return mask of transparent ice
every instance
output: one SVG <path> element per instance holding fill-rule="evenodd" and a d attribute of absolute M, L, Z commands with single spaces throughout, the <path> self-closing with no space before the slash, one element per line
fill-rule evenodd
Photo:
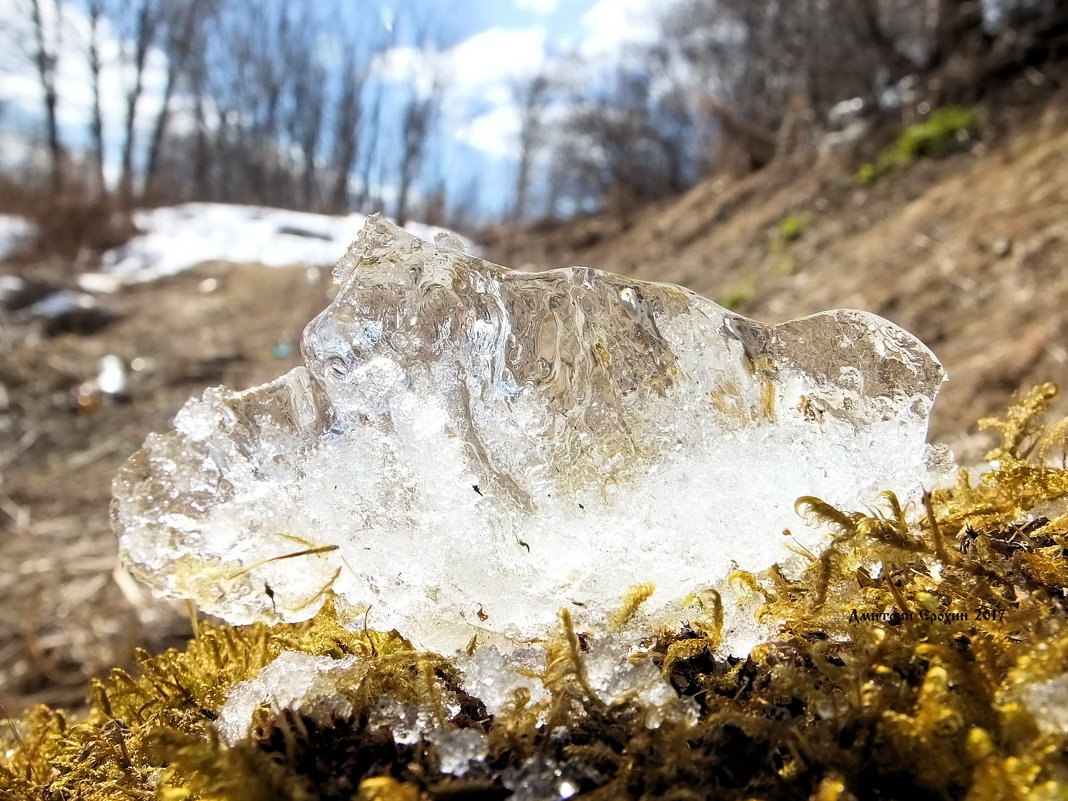
<path fill-rule="evenodd" d="M 472 654 L 459 653 L 453 661 L 463 673 L 465 690 L 484 704 L 489 715 L 499 715 L 513 699 L 515 691 L 521 688 L 529 693 L 529 702 L 532 706 L 540 703 L 549 696 L 536 675 L 544 671 L 546 655 L 543 649 L 534 647 L 516 648 L 503 652 L 491 643 L 476 648 Z"/>
<path fill-rule="evenodd" d="M 233 745 L 248 738 L 256 710 L 265 706 L 273 716 L 285 710 L 297 711 L 323 724 L 328 724 L 332 718 L 343 718 L 352 711 L 344 696 L 338 692 L 339 683 L 355 684 L 363 670 L 353 655 L 338 659 L 327 656 L 315 656 L 297 651 L 284 651 L 253 678 L 237 684 L 231 689 L 215 723 L 215 727 L 223 743 Z"/>
<path fill-rule="evenodd" d="M 737 568 L 757 570 L 820 548 L 826 536 L 807 526 L 793 510 L 797 497 L 811 494 L 844 508 L 862 508 L 887 488 L 914 499 L 928 468 L 927 417 L 944 372 L 927 348 L 903 329 L 868 313 L 838 309 L 770 327 L 742 317 L 686 290 L 577 267 L 534 273 L 512 271 L 465 254 L 455 240 L 422 241 L 373 217 L 336 270 L 338 296 L 305 329 L 302 345 L 306 366 L 244 393 L 212 388 L 183 407 L 171 432 L 151 435 L 115 478 L 113 515 L 126 563 L 162 596 L 193 599 L 203 611 L 236 623 L 307 620 L 329 598 L 350 625 L 399 630 L 420 647 L 449 654 L 477 636 L 506 650 L 552 631 L 560 609 L 595 618 L 617 607 L 627 588 L 646 581 L 657 587 L 643 611 L 664 621 L 678 615 L 682 599 L 723 582 Z"/>
<path fill-rule="evenodd" d="M 464 776 L 476 765 L 485 760 L 489 751 L 488 739 L 482 731 L 472 728 L 464 729 L 437 729 L 430 732 L 429 738 L 436 748 L 441 772 L 457 776 Z"/>
<path fill-rule="evenodd" d="M 1027 709 L 1032 715 L 1039 728 L 1045 732 L 1052 734 L 1068 734 L 1068 673 L 1064 673 L 1051 679 L 1026 686 L 1022 691 L 1022 699 Z"/>

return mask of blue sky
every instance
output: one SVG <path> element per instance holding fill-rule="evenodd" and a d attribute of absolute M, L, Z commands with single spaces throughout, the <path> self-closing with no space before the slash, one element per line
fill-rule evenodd
<path fill-rule="evenodd" d="M 655 13 L 666 4 L 663 0 L 510 0 L 410 0 L 413 14 L 430 13 L 441 20 L 439 43 L 444 52 L 436 58 L 436 66 L 446 72 L 449 79 L 444 112 L 444 141 L 437 143 L 445 182 L 458 192 L 475 177 L 480 187 L 480 205 L 484 211 L 498 211 L 510 201 L 518 146 L 519 114 L 512 97 L 512 85 L 543 70 L 553 58 L 574 52 L 593 62 L 610 64 L 623 57 L 627 47 L 647 40 L 655 30 Z M 401 46 L 387 58 L 383 73 L 403 81 L 431 68 L 419 62 L 423 56 Z"/>

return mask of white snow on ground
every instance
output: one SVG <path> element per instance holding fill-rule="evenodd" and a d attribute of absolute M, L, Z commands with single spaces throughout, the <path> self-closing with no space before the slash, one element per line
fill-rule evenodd
<path fill-rule="evenodd" d="M 18 216 L 8 215 L 0 215 L 0 259 L 4 259 L 24 244 L 27 244 L 34 234 L 34 226 L 27 219 Z"/>
<path fill-rule="evenodd" d="M 130 282 L 147 281 L 174 274 L 206 261 L 226 261 L 238 263 L 260 263 L 270 267 L 331 265 L 343 255 L 366 221 L 365 215 L 334 216 L 262 207 L 209 203 L 189 203 L 175 206 L 136 211 L 133 220 L 141 233 L 123 245 L 104 254 L 103 269 Z M 409 223 L 405 229 L 420 238 L 431 239 L 444 229 L 419 223 Z M 470 243 L 460 238 L 470 249 Z"/>

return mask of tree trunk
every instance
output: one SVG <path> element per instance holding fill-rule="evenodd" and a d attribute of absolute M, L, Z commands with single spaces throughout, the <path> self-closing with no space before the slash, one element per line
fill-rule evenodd
<path fill-rule="evenodd" d="M 399 165 L 398 192 L 395 216 L 398 224 L 403 225 L 408 222 L 410 193 L 422 168 L 438 98 L 439 87 L 437 81 L 428 98 L 412 97 L 404 113 L 401 160 Z"/>
<path fill-rule="evenodd" d="M 372 105 L 370 118 L 366 127 L 367 135 L 366 146 L 362 148 L 363 152 L 359 191 L 357 196 L 356 205 L 357 210 L 362 212 L 375 211 L 381 211 L 384 209 L 368 209 L 372 203 L 380 202 L 380 198 L 375 198 L 371 190 L 372 180 L 372 174 L 375 164 L 375 159 L 378 153 L 378 147 L 382 117 L 383 91 L 380 84 L 376 84 L 374 99 Z"/>
<path fill-rule="evenodd" d="M 194 36 L 203 6 L 203 0 L 187 0 L 183 15 L 180 20 L 172 20 L 173 25 L 168 50 L 168 71 L 160 110 L 154 125 L 150 141 L 145 169 L 144 182 L 146 195 L 152 194 L 161 156 L 163 142 L 170 122 L 171 104 L 179 78 L 185 70 L 193 44 Z"/>
<path fill-rule="evenodd" d="M 546 76 L 539 74 L 529 81 L 516 87 L 514 93 L 521 115 L 521 126 L 519 138 L 519 156 L 517 165 L 513 220 L 521 224 L 528 216 L 533 163 L 539 148 L 543 145 L 544 133 L 541 118 L 545 97 L 549 87 L 549 82 Z"/>
<path fill-rule="evenodd" d="M 50 48 L 45 33 L 40 0 L 32 0 L 31 11 L 35 42 L 35 53 L 34 60 L 43 95 L 46 127 L 46 134 L 50 166 L 50 183 L 54 201 L 63 191 L 65 154 L 58 128 L 58 95 L 55 83 L 55 75 L 58 53 L 54 48 Z M 61 7 L 57 2 L 56 7 L 57 18 L 56 22 L 57 28 L 62 24 Z"/>
<path fill-rule="evenodd" d="M 143 92 L 144 72 L 148 51 L 152 42 L 156 21 L 153 17 L 153 10 L 150 0 L 142 0 L 137 15 L 135 36 L 134 82 L 127 94 L 126 103 L 125 132 L 121 158 L 120 199 L 124 208 L 129 208 L 133 202 L 134 165 L 133 160 L 137 111 Z"/>
<path fill-rule="evenodd" d="M 330 205 L 333 212 L 339 214 L 346 213 L 349 209 L 349 178 L 356 164 L 358 152 L 358 130 L 361 119 L 361 108 L 360 101 L 362 82 L 355 75 L 356 69 L 352 48 L 349 47 L 343 68 L 343 83 L 340 97 L 338 101 L 337 124 L 334 136 L 334 155 L 333 160 L 334 180 L 330 195 Z"/>
<path fill-rule="evenodd" d="M 878 54 L 880 60 L 895 81 L 915 71 L 920 67 L 899 49 L 898 45 L 886 31 L 880 12 L 880 3 L 876 0 L 859 0 L 856 8 L 863 39 L 867 41 Z"/>
<path fill-rule="evenodd" d="M 90 37 L 88 55 L 92 92 L 92 110 L 90 124 L 90 132 L 92 143 L 92 171 L 98 199 L 104 199 L 108 195 L 104 171 L 104 145 L 101 91 L 101 63 L 99 49 L 99 27 L 102 16 L 101 2 L 91 2 L 88 9 L 90 29 Z"/>
<path fill-rule="evenodd" d="M 982 63 L 992 41 L 983 28 L 981 3 L 976 0 L 938 0 L 933 46 L 928 67 L 932 78 L 928 83 L 928 94 L 933 105 L 974 102 L 980 89 Z"/>

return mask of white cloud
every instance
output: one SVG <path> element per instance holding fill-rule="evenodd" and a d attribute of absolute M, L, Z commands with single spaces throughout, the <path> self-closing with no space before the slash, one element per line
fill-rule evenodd
<path fill-rule="evenodd" d="M 409 83 L 421 94 L 428 93 L 433 83 L 434 75 L 441 71 L 441 54 L 406 46 L 391 48 L 376 56 L 372 66 L 373 72 L 383 80 L 398 83 Z"/>
<path fill-rule="evenodd" d="M 550 45 L 546 29 L 542 25 L 523 28 L 490 28 L 473 35 L 447 50 L 437 53 L 410 47 L 393 48 L 379 58 L 375 71 L 385 80 L 413 85 L 417 91 L 429 91 L 436 74 L 445 80 L 448 99 L 445 110 L 454 139 L 497 159 L 514 159 L 517 153 L 521 114 L 515 102 L 513 87 L 521 80 L 532 77 L 547 67 Z M 622 59 L 628 46 L 651 43 L 658 34 L 658 17 L 664 10 L 666 0 L 597 0 L 581 17 L 576 47 L 579 53 L 595 65 L 602 67 Z M 547 15 L 560 10 L 561 0 L 511 0 L 516 8 Z"/>
<path fill-rule="evenodd" d="M 547 35 L 543 28 L 504 29 L 492 28 L 465 39 L 448 51 L 449 76 L 459 107 L 455 110 L 461 115 L 456 130 L 456 139 L 494 158 L 510 159 L 516 156 L 520 126 L 520 113 L 514 99 L 513 85 L 525 78 L 533 77 L 545 67 Z M 468 109 L 476 109 L 473 115 Z"/>
<path fill-rule="evenodd" d="M 462 86 L 484 86 L 514 80 L 537 73 L 544 66 L 547 34 L 543 28 L 527 28 L 519 29 L 491 28 L 474 35 L 454 46 L 450 51 L 450 65 L 453 69 L 452 79 Z"/>
<path fill-rule="evenodd" d="M 408 47 L 393 48 L 380 57 L 375 67 L 377 74 L 385 80 L 411 84 L 420 92 L 428 92 L 437 76 L 445 82 L 448 99 L 445 109 L 455 139 L 494 158 L 509 158 L 515 155 L 519 125 L 519 112 L 513 99 L 513 85 L 543 70 L 546 60 L 547 32 L 541 27 L 515 28 L 494 27 L 477 33 L 440 53 Z"/>
<path fill-rule="evenodd" d="M 458 140 L 493 157 L 503 159 L 511 159 L 517 157 L 518 141 L 521 124 L 520 113 L 514 102 L 493 107 L 490 111 L 480 114 L 461 126 L 455 135 Z"/>
<path fill-rule="evenodd" d="M 594 59 L 616 58 L 627 46 L 650 43 L 658 37 L 658 18 L 667 4 L 661 0 L 599 0 L 583 15 L 582 22 L 589 32 L 581 40 L 579 50 L 582 55 Z"/>
<path fill-rule="evenodd" d="M 557 9 L 559 5 L 559 0 L 513 0 L 515 7 L 521 10 L 530 11 L 538 15 L 547 16 L 553 14 Z"/>
<path fill-rule="evenodd" d="M 482 31 L 462 41 L 448 50 L 437 52 L 405 46 L 392 48 L 377 59 L 375 70 L 383 79 L 400 82 L 414 82 L 417 87 L 431 83 L 435 72 L 447 81 L 450 93 L 460 97 L 485 96 L 483 92 L 497 90 L 522 77 L 535 74 L 542 66 L 545 58 L 546 32 L 538 27 L 513 29 L 496 27 Z"/>

